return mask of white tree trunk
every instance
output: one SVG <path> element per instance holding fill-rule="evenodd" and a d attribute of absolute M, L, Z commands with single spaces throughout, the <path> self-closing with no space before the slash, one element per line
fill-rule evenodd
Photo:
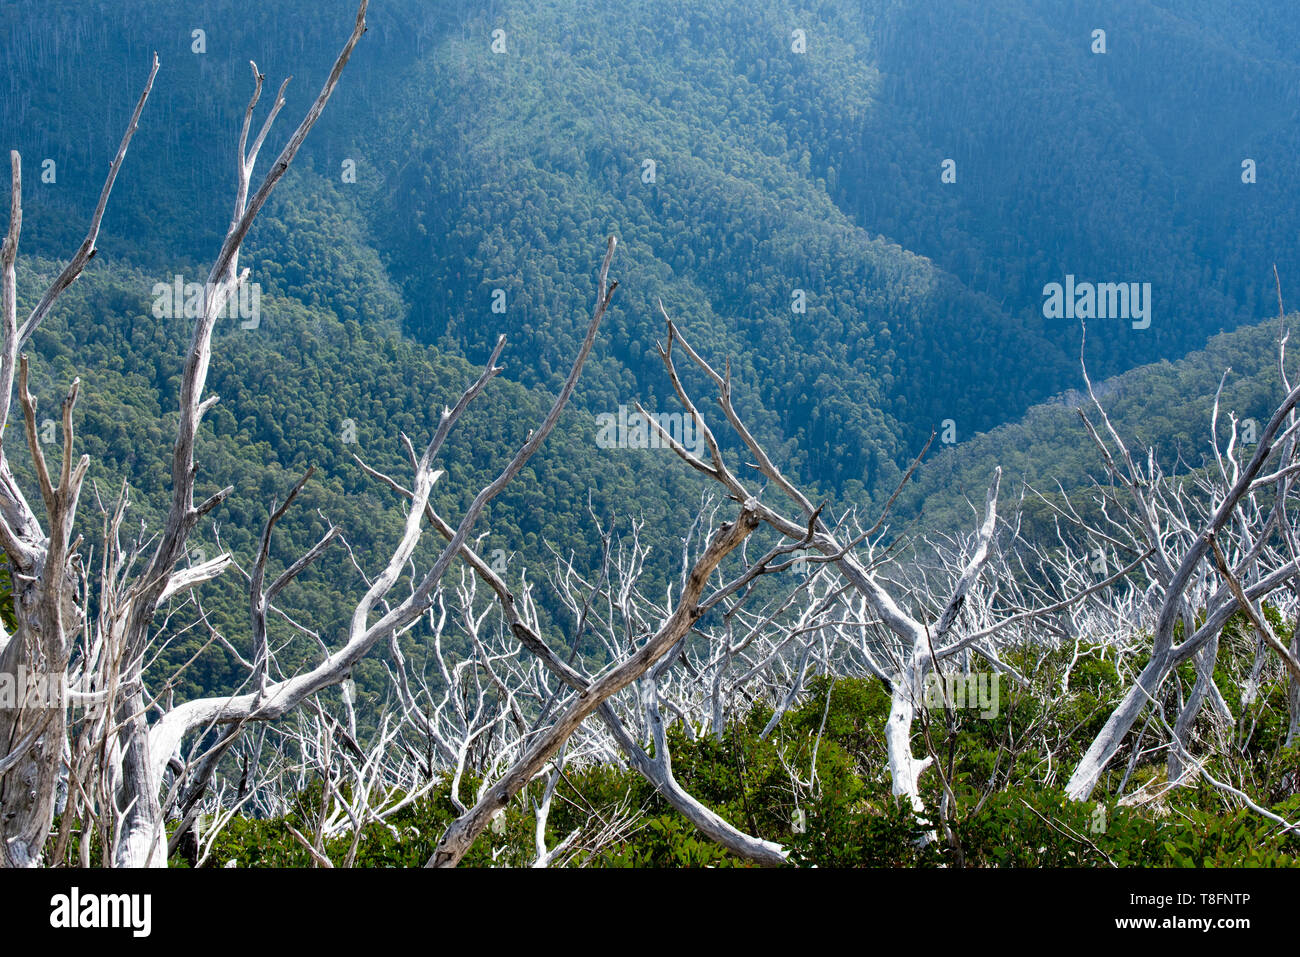
<path fill-rule="evenodd" d="M 899 679 L 895 684 L 891 699 L 891 706 L 885 730 L 888 767 L 892 783 L 892 793 L 897 797 L 907 797 L 916 813 L 921 813 L 925 809 L 919 790 L 919 777 L 933 760 L 929 756 L 918 760 L 913 753 L 911 743 L 911 731 L 915 713 L 915 695 L 907 679 Z"/>

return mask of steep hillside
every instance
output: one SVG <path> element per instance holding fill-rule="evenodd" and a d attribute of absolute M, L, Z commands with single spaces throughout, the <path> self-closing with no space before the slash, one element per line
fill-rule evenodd
<path fill-rule="evenodd" d="M 1278 370 L 1279 331 L 1295 329 L 1300 320 L 1293 312 L 1283 325 L 1276 319 L 1214 336 L 1206 346 L 1180 359 L 1150 364 L 1095 384 L 1094 392 L 1133 454 L 1144 459 L 1150 449 L 1166 471 L 1184 473 L 1214 465 L 1211 426 L 1215 398 L 1222 383 L 1218 428 L 1220 442 L 1225 446 L 1235 418 L 1238 424 L 1238 444 L 1251 445 L 1286 393 Z M 1018 494 L 1027 486 L 1051 500 L 1075 491 L 1080 508 L 1088 508 L 1093 481 L 1108 485 L 1105 463 L 1080 418 L 1081 411 L 1100 427 L 1100 417 L 1087 395 L 1081 373 L 1078 388 L 1032 408 L 1022 418 L 932 456 L 900 499 L 899 517 L 912 521 L 924 509 L 925 529 L 937 532 L 964 531 L 970 527 L 973 513 L 968 503 L 981 501 L 995 466 L 1003 467 L 1005 488 Z M 1030 533 L 1051 534 L 1051 513 L 1031 492 L 1024 501 Z M 1293 386 L 1300 378 L 1300 358 L 1289 348 L 1286 367 Z M 1033 527 L 1034 515 L 1042 519 L 1042 526 Z"/>
<path fill-rule="evenodd" d="M 667 389 L 653 355 L 659 297 L 713 354 L 730 353 L 752 420 L 805 479 L 857 495 L 886 489 L 931 430 L 950 418 L 962 438 L 994 427 L 1075 383 L 1078 323 L 1043 318 L 1042 286 L 1065 278 L 1152 283 L 1150 328 L 1115 320 L 1093 323 L 1094 369 L 1100 376 L 1201 347 L 1209 335 L 1271 312 L 1271 263 L 1300 276 L 1290 194 L 1297 159 L 1295 26 L 1266 4 L 1107 2 L 1083 12 L 1063 0 L 961 0 L 938 7 L 881 0 L 799 6 L 771 0 L 754 3 L 424 3 L 390 0 L 372 10 L 370 30 L 326 119 L 313 134 L 306 159 L 336 188 L 302 200 L 369 224 L 369 240 L 399 295 L 361 308 L 361 322 L 397 320 L 414 338 L 480 360 L 498 331 L 509 332 L 528 358 L 511 373 L 525 385 L 554 382 L 579 326 L 573 315 L 605 233 L 621 235 L 624 294 L 610 321 L 611 344 L 591 371 L 585 407 L 594 414 Z M 130 5 L 53 2 L 13 21 L 0 125 L 28 158 L 31 181 L 43 158 L 57 159 L 59 182 L 31 188 L 31 242 L 46 255 L 62 255 L 81 221 L 154 48 L 165 65 L 106 228 L 104 247 L 165 276 L 211 254 L 227 211 L 234 141 L 254 58 L 271 83 L 293 72 L 286 115 L 304 106 L 335 50 L 352 4 L 297 0 L 253 9 L 225 0 L 186 6 L 144 1 Z M 323 252 L 310 260 L 321 306 L 348 315 L 350 275 Z M 248 256 L 256 277 L 299 269 L 281 261 L 271 226 Z M 1244 158 L 1256 161 L 1258 183 L 1241 182 Z M 1094 53 L 1093 29 L 1106 29 L 1106 53 Z M 955 183 L 941 181 L 945 159 L 954 160 Z"/>

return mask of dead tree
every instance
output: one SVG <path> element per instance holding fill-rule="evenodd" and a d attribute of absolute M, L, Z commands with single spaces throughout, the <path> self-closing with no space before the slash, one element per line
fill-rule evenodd
<path fill-rule="evenodd" d="M 27 388 L 28 357 L 20 351 L 63 292 L 94 257 L 102 216 L 159 67 L 156 58 L 108 174 L 87 234 L 76 253 L 20 326 L 17 314 L 16 260 L 22 222 L 21 158 L 11 151 L 11 205 L 8 231 L 0 255 L 4 341 L 0 361 L 0 430 L 8 423 L 17 376 L 27 440 L 35 464 L 46 521 L 44 526 L 15 479 L 5 447 L 0 443 L 0 543 L 10 563 L 17 626 L 12 634 L 0 634 L 0 674 L 41 676 L 47 692 L 51 681 L 59 685 L 51 698 L 16 701 L 10 708 L 0 704 L 0 865 L 23 867 L 38 864 L 55 813 L 56 789 L 63 762 L 63 744 L 67 736 L 67 693 L 63 685 L 77 633 L 81 627 L 76 586 L 80 576 L 79 539 L 74 539 L 73 527 L 82 485 L 90 462 L 84 457 L 74 465 L 72 417 L 80 382 L 74 381 L 62 405 L 63 443 L 62 467 L 55 486 L 37 438 L 34 405 Z M 160 582 L 165 588 L 172 579 L 167 573 Z"/>
<path fill-rule="evenodd" d="M 494 816 L 528 783 L 539 775 L 583 721 L 614 695 L 637 680 L 688 633 L 702 613 L 701 604 L 709 581 L 716 569 L 759 526 L 752 501 L 744 501 L 736 518 L 720 526 L 689 570 L 684 587 L 670 614 L 633 654 L 611 665 L 602 676 L 574 693 L 556 719 L 540 732 L 520 759 L 516 761 L 502 777 L 485 790 L 478 802 L 447 829 L 429 862 L 429 866 L 455 867 Z"/>
<path fill-rule="evenodd" d="M 690 453 L 650 416 L 661 439 L 689 466 L 720 485 L 729 499 L 745 503 L 757 520 L 783 543 L 777 553 L 807 552 L 800 560 L 832 568 L 843 589 L 852 590 L 861 601 L 858 651 L 869 673 L 882 681 L 890 691 L 891 706 L 884 733 L 893 794 L 908 800 L 917 812 L 924 810 L 919 778 L 933 760 L 916 754 L 912 744 L 914 720 L 923 704 L 926 677 L 949 662 L 971 654 L 981 656 L 993 670 L 1020 681 L 1022 677 L 999 656 L 998 647 L 1009 630 L 1056 612 L 1092 593 L 1089 588 L 1040 609 L 1004 610 L 981 622 L 971 619 L 963 625 L 963 610 L 980 584 L 994 544 L 1000 471 L 996 470 L 986 497 L 982 520 L 959 565 L 953 567 L 937 593 L 934 581 L 919 589 L 901 589 L 897 598 L 880 571 L 888 556 L 879 543 L 888 511 L 869 528 L 833 522 L 781 471 L 742 420 L 733 403 L 730 367 L 721 375 L 691 347 L 661 305 L 668 336 L 658 349 L 680 403 L 706 444 L 707 460 Z M 722 414 L 765 486 L 755 490 L 728 465 L 717 438 L 686 389 L 675 361 L 678 348 L 710 383 Z M 765 490 L 772 489 L 790 511 L 761 500 Z M 902 478 L 906 483 L 917 463 Z"/>
<path fill-rule="evenodd" d="M 1268 596 L 1296 587 L 1300 564 L 1296 527 L 1288 509 L 1299 467 L 1300 423 L 1295 413 L 1300 387 L 1291 387 L 1285 372 L 1285 334 L 1280 341 L 1279 362 L 1286 395 L 1260 433 L 1254 452 L 1245 458 L 1235 419 L 1222 447 L 1218 436 L 1219 396 L 1215 399 L 1211 428 L 1215 464 L 1201 475 L 1195 487 L 1164 474 L 1151 451 L 1144 464 L 1133 456 L 1088 384 L 1088 391 L 1103 428 L 1099 430 L 1081 410 L 1080 415 L 1123 499 L 1107 493 L 1104 499 L 1109 520 L 1106 528 L 1087 527 L 1094 540 L 1118 542 L 1140 556 L 1150 586 L 1142 606 L 1127 624 L 1132 633 L 1150 625 L 1149 658 L 1075 768 L 1065 790 L 1074 800 L 1086 800 L 1138 719 L 1151 705 L 1156 705 L 1173 670 L 1190 659 L 1197 679 L 1178 708 L 1168 755 L 1168 778 L 1178 782 L 1188 762 L 1188 735 L 1205 702 L 1226 718 L 1232 716 L 1213 677 L 1221 632 L 1235 613 L 1246 612 L 1262 644 L 1277 655 L 1295 682 L 1300 681 L 1300 659 L 1272 633 L 1257 605 Z M 1298 722 L 1293 705 L 1291 727 Z"/>

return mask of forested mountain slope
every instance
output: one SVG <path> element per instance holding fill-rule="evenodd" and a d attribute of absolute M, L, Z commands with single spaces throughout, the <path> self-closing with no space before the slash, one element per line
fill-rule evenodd
<path fill-rule="evenodd" d="M 1252 447 L 1286 392 L 1279 371 L 1278 337 L 1296 328 L 1300 318 L 1292 312 L 1283 320 L 1275 319 L 1215 336 L 1202 348 L 1178 360 L 1147 364 L 1095 385 L 1094 393 L 1133 454 L 1144 462 L 1150 450 L 1165 473 L 1188 473 L 1214 465 L 1211 431 L 1215 399 L 1219 398 L 1218 439 L 1224 449 L 1236 422 L 1238 447 Z M 918 478 L 900 498 L 899 515 L 911 521 L 924 509 L 925 531 L 956 533 L 970 528 L 973 512 L 970 503 L 980 501 L 995 466 L 1024 498 L 1028 535 L 1051 536 L 1053 512 L 1041 499 L 1060 503 L 1061 492 L 1068 493 L 1080 508 L 1091 511 L 1094 482 L 1109 485 L 1105 462 L 1079 416 L 1082 412 L 1101 430 L 1101 417 L 1087 393 L 1081 372 L 1078 387 L 1033 407 L 1021 418 L 938 454 L 918 472 Z M 1287 371 L 1293 387 L 1298 379 L 1295 349 L 1287 349 Z"/>
<path fill-rule="evenodd" d="M 215 340 L 210 388 L 221 399 L 205 420 L 198 447 L 200 494 L 206 496 L 229 484 L 235 490 L 204 525 L 189 562 L 195 565 L 227 549 L 244 570 L 251 566 L 268 513 L 310 466 L 317 472 L 276 532 L 272 561 L 282 568 L 309 549 L 331 524 L 339 524 L 347 547 L 336 547 L 282 594 L 279 604 L 294 620 L 328 638 L 339 633 L 375 570 L 376 556 L 390 552 L 402 532 L 406 503 L 366 473 L 356 459 L 408 483 L 411 466 L 399 436 L 431 436 L 442 411 L 482 369 L 403 337 L 394 324 L 358 322 L 354 313 L 393 295 L 366 249 L 349 243 L 347 228 L 294 179 L 259 230 L 278 233 L 285 268 L 265 269 L 260 320 L 254 329 L 226 319 Z M 84 526 L 94 534 L 126 478 L 132 486 L 126 540 L 157 535 L 169 497 L 172 445 L 182 359 L 191 319 L 155 316 L 148 274 L 102 257 L 70 289 L 32 340 L 32 385 L 44 453 L 57 464 L 61 441 L 53 419 L 72 379 L 83 380 L 75 418 L 77 451 L 92 458 Z M 667 449 L 649 454 L 591 446 L 594 422 L 590 413 L 571 407 L 546 445 L 487 512 L 476 529 L 476 548 L 513 582 L 545 580 L 555 561 L 547 542 L 592 568 L 599 562 L 601 540 L 596 525 L 640 519 L 663 531 L 688 528 L 700 503 L 700 486 Z M 439 465 L 449 473 L 434 491 L 433 506 L 449 520 L 462 514 L 480 488 L 494 478 L 545 413 L 550 398 L 500 376 L 468 411 L 448 441 Z M 235 569 L 204 589 L 205 626 L 178 632 L 163 657 L 178 667 L 213 639 L 209 627 L 241 647 L 248 637 L 248 579 Z M 331 309 L 316 302 L 319 285 L 296 286 L 291 270 L 299 260 L 334 254 L 353 278 L 343 292 L 356 304 L 352 319 L 337 295 Z M 187 694 L 229 683 L 241 670 L 217 643 L 187 668 L 178 689 Z M 20 312 L 54 275 L 53 263 L 30 259 L 19 266 Z M 280 619 L 271 621 L 272 635 L 299 644 L 283 653 L 289 663 L 319 652 Z M 9 441 L 5 448 L 26 488 L 37 487 L 24 443 Z M 501 362 L 509 370 L 527 357 L 519 347 L 508 347 Z M 363 661 L 356 677 L 380 676 L 382 664 Z M 556 610 L 545 588 L 538 598 L 544 614 Z"/>
<path fill-rule="evenodd" d="M 372 10 L 370 33 L 334 109 L 314 134 L 307 153 L 336 190 L 307 199 L 363 221 L 400 297 L 367 304 L 360 321 L 398 320 L 412 336 L 479 360 L 501 330 L 525 346 L 528 361 L 512 373 L 526 384 L 553 382 L 577 330 L 573 312 L 604 234 L 621 235 L 624 291 L 591 381 L 587 408 L 601 411 L 665 388 L 651 348 L 660 331 L 658 297 L 703 344 L 734 355 L 737 380 L 768 440 L 795 439 L 789 462 L 812 481 L 884 488 L 937 424 L 952 418 L 961 438 L 992 427 L 1075 383 L 1078 324 L 1042 317 L 1042 285 L 1065 277 L 1153 283 L 1151 328 L 1110 321 L 1092 330 L 1098 375 L 1199 348 L 1208 335 L 1271 311 L 1271 263 L 1300 276 L 1286 188 L 1297 172 L 1295 27 L 1263 4 L 1109 3 L 1081 13 L 1071 3 L 1006 0 L 925 5 L 884 2 L 792 4 L 419 3 L 393 0 Z M 273 80 L 292 72 L 288 106 L 303 103 L 319 81 L 348 4 L 286 2 L 250 12 L 228 3 L 51 4 L 13 22 L 0 125 L 33 165 L 55 157 L 60 179 L 31 190 L 33 239 L 47 255 L 65 254 L 152 49 L 165 63 L 103 244 L 165 275 L 211 250 L 225 221 L 233 139 L 249 87 L 248 58 Z M 273 226 L 254 245 L 254 280 L 275 273 L 312 286 L 319 304 L 346 314 L 351 277 L 324 251 L 286 263 Z M 1242 159 L 1256 160 L 1258 183 L 1241 183 Z M 1092 29 L 1107 29 L 1107 53 L 1092 53 Z M 956 183 L 941 183 L 943 160 L 955 160 Z M 356 161 L 356 183 L 344 182 L 343 163 Z M 791 311 L 799 289 L 808 311 Z"/>
<path fill-rule="evenodd" d="M 210 423 L 212 482 L 236 481 L 238 492 L 217 517 L 226 544 L 247 560 L 269 497 L 317 464 L 319 497 L 285 526 L 285 551 L 310 541 L 324 519 L 349 514 L 360 554 L 396 532 L 401 509 L 363 478 L 351 454 L 400 470 L 399 432 L 422 433 L 502 332 L 511 340 L 499 393 L 468 419 L 452 453 L 472 474 L 438 492 L 451 512 L 531 426 L 577 345 L 604 236 L 618 234 L 620 292 L 563 426 L 493 517 L 491 547 L 545 557 L 541 544 L 594 550 L 597 539 L 587 512 L 648 516 L 648 534 L 672 542 L 689 524 L 699 487 L 666 452 L 598 448 L 596 416 L 639 401 L 674 408 L 654 346 L 663 333 L 659 299 L 711 360 L 730 357 L 739 406 L 784 467 L 840 502 L 881 502 L 927 437 L 950 421 L 959 448 L 940 445 L 898 513 L 961 527 L 996 461 L 1015 476 L 1076 485 L 1094 462 L 1064 406 L 1034 406 L 1078 384 L 1079 323 L 1043 317 L 1042 285 L 1065 278 L 1152 283 L 1151 327 L 1110 319 L 1089 323 L 1089 366 L 1097 379 L 1160 359 L 1174 365 L 1137 371 L 1114 387 L 1117 417 L 1169 452 L 1204 450 L 1204 403 L 1223 357 L 1249 378 L 1238 406 L 1262 412 L 1273 353 L 1268 329 L 1248 329 L 1181 363 L 1210 336 L 1274 312 L 1273 262 L 1288 287 L 1300 274 L 1290 183 L 1297 177 L 1297 27 L 1273 5 L 1220 1 L 1101 3 L 1082 13 L 1069 1 L 790 3 L 426 2 L 387 0 L 370 10 L 370 31 L 296 168 L 252 233 L 243 259 L 266 297 L 262 324 L 225 331 L 213 376 L 222 400 Z M 78 373 L 86 382 L 81 435 L 111 484 L 129 475 L 146 516 L 162 488 L 163 433 L 186 329 L 150 315 L 156 283 L 202 279 L 229 217 L 235 144 L 255 61 L 271 91 L 290 73 L 286 113 L 300 112 L 321 83 L 353 6 L 344 0 L 95 3 L 22 0 L 1 35 L 0 130 L 26 168 L 24 251 L 45 274 L 75 247 L 154 49 L 163 66 L 106 218 L 95 267 L 33 344 L 48 402 Z M 342 559 L 285 596 L 318 628 L 337 621 L 356 571 Z M 232 622 L 242 615 L 237 583 L 224 598 Z M 1243 159 L 1255 160 L 1259 182 L 1242 183 Z M 1106 29 L 1106 53 L 1093 53 L 1096 28 Z M 359 444 L 343 443 L 346 419 Z"/>

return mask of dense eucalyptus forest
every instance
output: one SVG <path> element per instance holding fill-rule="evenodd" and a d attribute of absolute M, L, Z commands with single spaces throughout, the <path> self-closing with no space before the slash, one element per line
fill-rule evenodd
<path fill-rule="evenodd" d="M 1079 5 L 1064 0 L 543 2 L 23 0 L 6 6 L 0 128 L 9 158 L 0 363 L 0 864 L 12 867 L 985 867 L 1292 866 L 1300 849 L 1300 425 L 1291 303 L 1300 287 L 1296 181 L 1300 174 L 1300 28 L 1285 3 L 1169 0 Z"/>

